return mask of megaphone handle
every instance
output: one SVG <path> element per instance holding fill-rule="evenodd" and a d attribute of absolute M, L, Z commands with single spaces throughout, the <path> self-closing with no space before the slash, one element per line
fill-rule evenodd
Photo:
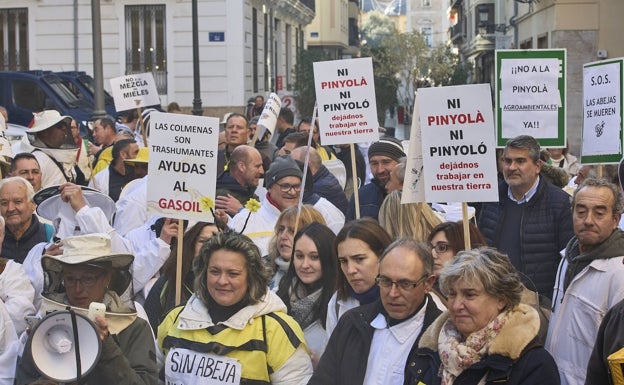
<path fill-rule="evenodd" d="M 80 351 L 78 331 L 78 327 L 74 310 L 70 309 L 69 310 L 71 318 L 74 342 L 75 349 L 76 367 L 77 372 L 76 383 L 80 385 L 81 375 L 81 364 Z"/>

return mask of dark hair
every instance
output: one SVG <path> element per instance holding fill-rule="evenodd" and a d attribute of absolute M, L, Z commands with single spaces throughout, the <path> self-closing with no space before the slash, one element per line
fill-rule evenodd
<path fill-rule="evenodd" d="M 121 117 L 125 118 L 126 121 L 133 121 L 137 119 L 138 119 L 138 114 L 136 109 L 129 109 L 131 110 L 120 111 L 117 117 L 119 120 Z"/>
<path fill-rule="evenodd" d="M 122 151 L 126 151 L 130 145 L 131 144 L 137 142 L 133 139 L 120 139 L 122 140 L 118 140 L 113 144 L 112 151 L 112 156 L 113 160 L 115 160 L 119 159 L 120 154 Z"/>
<path fill-rule="evenodd" d="M 39 166 L 40 167 L 39 163 L 36 157 L 32 153 L 28 152 L 24 152 L 16 154 L 15 155 L 11 161 L 10 168 L 10 172 L 12 173 L 16 171 L 16 165 L 18 161 L 24 159 L 35 160 Z"/>
<path fill-rule="evenodd" d="M 392 242 L 392 238 L 388 234 L 384 228 L 380 226 L 378 222 L 371 218 L 364 217 L 347 223 L 338 233 L 334 242 L 334 246 L 337 254 L 337 249 L 339 244 L 349 238 L 357 239 L 363 242 L 379 257 Z M 338 299 L 347 299 L 350 295 L 349 284 L 341 269 L 337 269 L 336 282 L 337 295 Z"/>
<path fill-rule="evenodd" d="M 115 123 L 113 119 L 109 117 L 102 117 L 104 118 L 100 118 L 100 123 L 104 128 L 109 127 L 116 133 Z"/>
<path fill-rule="evenodd" d="M 281 280 L 276 294 L 283 300 L 290 313 L 292 293 L 298 297 L 299 293 L 306 296 L 321 288 L 321 294 L 317 300 L 313 303 L 313 320 L 319 319 L 324 329 L 326 324 L 328 303 L 334 292 L 335 288 L 335 280 L 337 269 L 337 259 L 336 250 L 333 246 L 334 234 L 330 228 L 317 222 L 313 222 L 298 231 L 294 238 L 292 255 L 288 269 L 285 275 Z M 322 277 L 315 283 L 307 285 L 302 282 L 297 275 L 294 267 L 295 251 L 298 240 L 304 235 L 308 236 L 314 243 L 318 253 L 322 271 Z"/>
<path fill-rule="evenodd" d="M 244 299 L 251 305 L 258 303 L 267 292 L 270 279 L 266 268 L 261 258 L 259 249 L 250 238 L 242 234 L 231 231 L 216 234 L 207 242 L 203 246 L 199 254 L 193 261 L 193 272 L 195 276 L 194 286 L 194 290 L 197 296 L 207 305 L 210 297 L 207 286 L 207 271 L 211 257 L 215 251 L 222 250 L 226 250 L 240 254 L 244 257 L 246 266 L 248 290 Z"/>
<path fill-rule="evenodd" d="M 284 139 L 284 143 L 288 142 L 289 143 L 295 143 L 295 147 L 300 147 L 307 146 L 308 138 L 308 134 L 304 132 L 295 131 L 287 135 Z"/>
<path fill-rule="evenodd" d="M 584 180 L 577 188 L 574 192 L 572 199 L 572 209 L 574 209 L 576 202 L 577 195 L 582 188 L 587 187 L 605 188 L 609 189 L 613 197 L 614 201 L 612 209 L 612 215 L 614 216 L 620 214 L 624 211 L 624 197 L 621 192 L 620 188 L 616 185 L 603 178 L 599 178 L 589 177 Z"/>
<path fill-rule="evenodd" d="M 238 113 L 232 113 L 227 117 L 226 122 L 226 128 L 230 119 L 235 117 L 239 117 L 244 119 L 246 128 L 248 128 L 249 122 L 246 116 L 242 114 Z"/>
<path fill-rule="evenodd" d="M 278 119 L 281 118 L 289 125 L 293 125 L 294 121 L 294 116 L 293 111 L 286 107 L 282 107 L 279 112 Z"/>
<path fill-rule="evenodd" d="M 195 257 L 195 245 L 203 229 L 208 226 L 216 226 L 215 224 L 207 222 L 198 222 L 187 230 L 184 236 L 184 241 L 182 247 L 182 268 L 183 278 L 192 275 L 192 264 Z M 163 293 L 160 297 L 161 304 L 163 308 L 169 303 L 173 303 L 175 294 L 175 289 L 176 275 L 178 254 L 177 247 L 172 247 L 171 252 L 169 257 L 163 265 L 161 269 L 161 274 L 167 277 L 168 284 L 164 288 Z M 181 290 L 181 303 L 184 303 L 191 297 L 187 290 Z"/>
<path fill-rule="evenodd" d="M 463 227 L 463 223 L 461 220 L 456 222 L 444 222 L 434 227 L 430 233 L 427 240 L 430 243 L 437 233 L 443 232 L 448 241 L 449 247 L 453 250 L 455 254 L 465 249 L 465 245 Z M 487 242 L 478 228 L 473 222 L 469 222 L 470 249 L 487 246 Z"/>
<path fill-rule="evenodd" d="M 536 164 L 540 159 L 540 154 L 541 150 L 540 145 L 534 137 L 527 135 L 520 135 L 507 141 L 504 151 L 504 154 L 506 154 L 507 149 L 511 148 L 514 149 L 529 149 L 529 156 Z"/>

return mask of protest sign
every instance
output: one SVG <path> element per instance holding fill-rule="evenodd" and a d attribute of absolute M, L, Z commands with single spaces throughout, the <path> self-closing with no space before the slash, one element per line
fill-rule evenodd
<path fill-rule="evenodd" d="M 257 125 L 256 132 L 254 136 L 254 144 L 256 139 L 261 140 L 267 130 L 272 134 L 274 132 L 279 114 L 281 108 L 282 102 L 279 96 L 275 93 L 271 93 L 266 101 L 262 112 L 258 120 Z"/>
<path fill-rule="evenodd" d="M 506 144 L 507 140 L 522 134 L 534 136 L 543 147 L 565 147 L 566 143 L 565 127 L 566 123 L 565 104 L 566 80 L 566 49 L 544 50 L 496 50 L 496 94 L 497 146 L 502 147 Z"/>
<path fill-rule="evenodd" d="M 322 145 L 329 145 L 377 141 L 379 137 L 378 130 L 379 126 L 377 113 L 372 63 L 372 58 L 363 58 L 318 62 L 313 63 L 319 123 L 320 141 Z"/>
<path fill-rule="evenodd" d="M 425 188 L 425 195 L 427 202 L 481 202 L 498 200 L 498 186 L 495 151 L 494 124 L 491 107 L 491 96 L 489 84 L 477 84 L 460 86 L 425 88 L 419 89 L 417 100 L 420 117 Z"/>
<path fill-rule="evenodd" d="M 150 148 L 148 190 L 148 211 L 172 218 L 204 221 L 213 220 L 211 210 L 214 206 L 217 172 L 217 163 L 219 124 L 218 118 L 154 112 L 151 116 Z"/>
<path fill-rule="evenodd" d="M 623 58 L 589 63 L 583 65 L 583 122 L 581 160 L 582 164 L 595 164 L 618 163 L 623 157 L 622 145 L 622 81 Z"/>
<path fill-rule="evenodd" d="M 408 155 L 406 166 L 405 175 L 401 200 L 401 204 L 421 202 L 425 202 L 423 167 L 422 143 L 420 122 L 419 118 L 418 101 L 418 91 L 416 94 L 410 136 Z"/>
<path fill-rule="evenodd" d="M 124 76 L 110 79 L 111 91 L 113 95 L 116 111 L 123 111 L 143 107 L 155 105 L 160 105 L 160 100 L 152 73 L 143 73 Z"/>

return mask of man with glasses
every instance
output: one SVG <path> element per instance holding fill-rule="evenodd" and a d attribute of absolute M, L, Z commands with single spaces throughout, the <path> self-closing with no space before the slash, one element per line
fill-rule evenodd
<path fill-rule="evenodd" d="M 352 309 L 343 315 L 331 336 L 325 351 L 309 384 L 403 384 L 405 369 L 415 357 L 415 352 L 421 335 L 441 312 L 428 294 L 432 289 L 435 278 L 433 274 L 433 258 L 428 246 L 412 239 L 402 238 L 392 243 L 380 257 L 379 274 L 376 280 L 380 290 L 380 300 Z"/>
<path fill-rule="evenodd" d="M 297 205 L 302 187 L 302 171 L 294 160 L 289 157 L 277 157 L 265 173 L 265 183 L 267 190 L 266 197 L 257 211 L 252 213 L 249 209 L 245 208 L 235 215 L 228 226 L 250 237 L 259 248 L 262 256 L 268 255 L 268 243 L 273 234 L 274 227 L 281 212 L 289 207 Z"/>

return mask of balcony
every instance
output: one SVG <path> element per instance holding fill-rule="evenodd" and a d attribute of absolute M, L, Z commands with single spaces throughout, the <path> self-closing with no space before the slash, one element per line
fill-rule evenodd
<path fill-rule="evenodd" d="M 457 24 L 449 28 L 450 34 L 451 42 L 455 45 L 461 44 L 464 40 L 465 38 L 465 34 L 463 26 L 463 23 L 459 22 Z"/>

